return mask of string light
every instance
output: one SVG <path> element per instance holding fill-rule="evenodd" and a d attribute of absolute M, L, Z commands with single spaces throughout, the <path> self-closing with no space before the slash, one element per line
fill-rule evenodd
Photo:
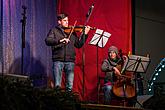
<path fill-rule="evenodd" d="M 161 61 L 159 65 L 158 65 L 153 74 L 148 84 L 148 94 L 152 94 L 153 92 L 153 87 L 154 83 L 156 80 L 156 79 L 159 75 L 159 74 L 165 66 L 165 58 L 162 60 Z"/>
<path fill-rule="evenodd" d="M 157 76 L 158 76 L 159 73 L 158 72 L 154 75 Z"/>

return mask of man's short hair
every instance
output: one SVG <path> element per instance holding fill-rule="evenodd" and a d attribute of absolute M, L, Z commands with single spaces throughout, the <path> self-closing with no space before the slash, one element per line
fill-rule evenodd
<path fill-rule="evenodd" d="M 60 20 L 65 19 L 63 18 L 68 17 L 68 14 L 64 13 L 60 13 L 62 14 L 58 14 L 57 19 Z"/>

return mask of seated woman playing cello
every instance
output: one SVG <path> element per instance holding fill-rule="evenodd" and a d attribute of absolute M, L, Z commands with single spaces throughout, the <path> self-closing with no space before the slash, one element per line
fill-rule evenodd
<path fill-rule="evenodd" d="M 126 65 L 127 60 L 128 60 L 126 56 L 121 54 L 121 52 L 119 56 L 118 48 L 114 46 L 111 46 L 108 51 L 108 58 L 103 61 L 101 68 L 104 73 L 105 71 L 104 88 L 104 96 L 105 104 L 110 104 L 112 96 L 112 92 L 118 97 L 130 99 L 135 96 L 135 89 L 134 84 L 131 83 L 133 77 L 133 73 L 123 71 Z"/>
<path fill-rule="evenodd" d="M 108 58 L 103 61 L 101 68 L 102 71 L 105 72 L 104 87 L 104 96 L 105 104 L 110 104 L 112 92 L 112 88 L 114 80 L 114 74 L 119 76 L 121 75 L 119 69 L 115 66 L 119 65 L 117 64 L 122 61 L 119 55 L 118 54 L 118 48 L 114 46 L 111 46 L 108 51 Z"/>

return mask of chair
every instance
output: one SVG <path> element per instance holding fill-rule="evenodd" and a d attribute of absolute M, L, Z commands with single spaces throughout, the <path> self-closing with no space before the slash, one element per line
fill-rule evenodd
<path fill-rule="evenodd" d="M 104 84 L 104 78 L 106 77 L 102 76 L 99 76 L 98 78 L 97 93 L 98 97 L 97 95 L 97 103 L 100 104 L 105 104 L 104 99 L 104 94 L 103 90 Z M 116 96 L 112 93 L 112 100 L 111 105 L 126 106 L 127 102 L 128 101 L 124 99 Z"/>
<path fill-rule="evenodd" d="M 97 98 L 97 102 L 100 103 L 105 103 L 103 101 L 104 97 L 103 99 L 104 96 L 103 89 L 104 80 L 104 76 L 99 76 L 98 79 L 97 92 L 97 96 L 98 94 Z M 101 101 L 101 99 L 102 99 L 102 100 Z"/>

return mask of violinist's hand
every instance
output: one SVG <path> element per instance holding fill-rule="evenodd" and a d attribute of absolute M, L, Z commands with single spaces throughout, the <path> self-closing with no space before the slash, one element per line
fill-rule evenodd
<path fill-rule="evenodd" d="M 117 69 L 119 68 L 113 67 L 114 73 L 119 76 L 121 76 L 121 74 L 119 70 Z"/>
<path fill-rule="evenodd" d="M 87 33 L 89 32 L 91 27 L 89 26 L 85 26 L 85 34 L 89 34 Z"/>
<path fill-rule="evenodd" d="M 67 44 L 69 44 L 67 43 L 71 41 L 67 38 L 64 38 L 60 40 L 60 43 Z"/>

